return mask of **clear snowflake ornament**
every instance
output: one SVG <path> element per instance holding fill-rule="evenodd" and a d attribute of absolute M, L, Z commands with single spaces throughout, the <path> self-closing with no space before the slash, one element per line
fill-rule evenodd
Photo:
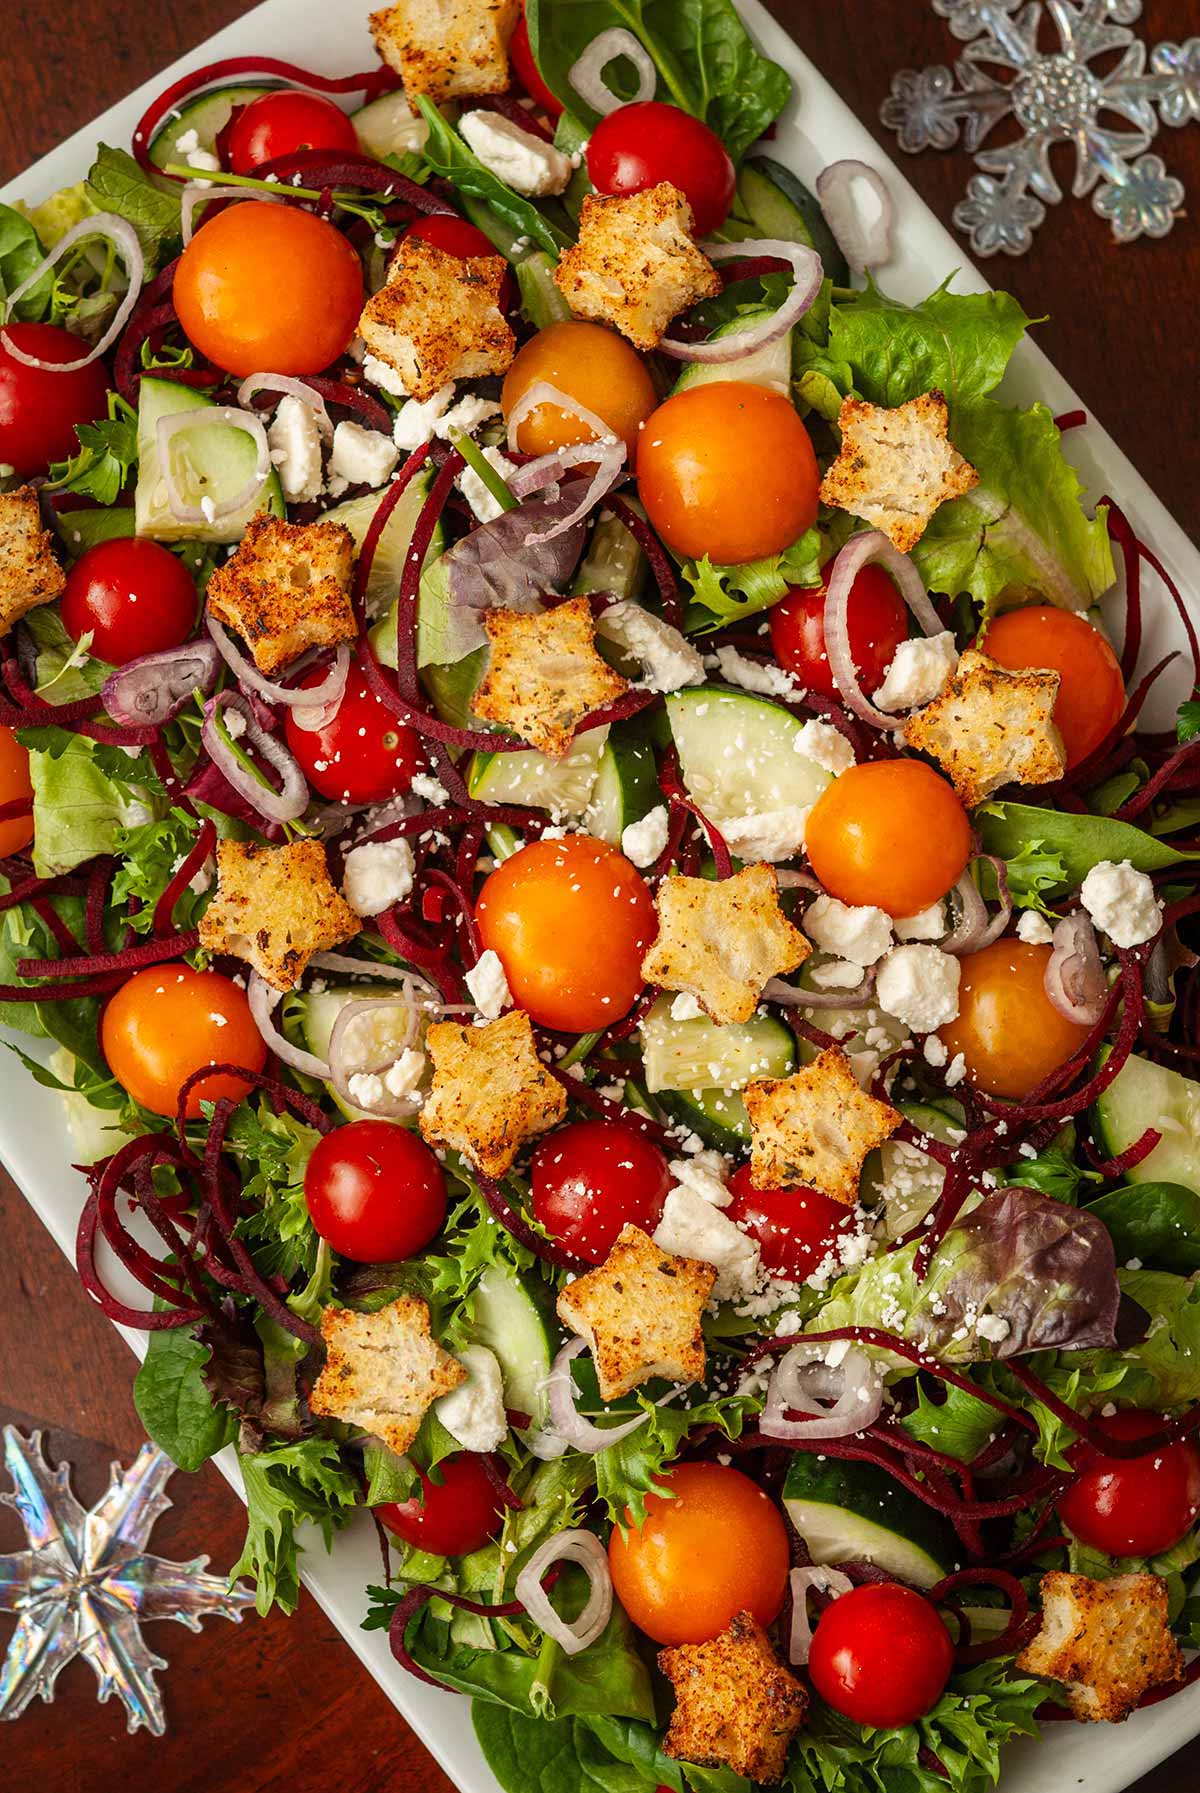
<path fill-rule="evenodd" d="M 934 9 L 965 48 L 953 69 L 941 66 L 898 72 L 880 116 L 907 153 L 966 145 L 981 172 L 973 176 L 952 218 L 980 257 L 1026 252 L 1047 208 L 1065 197 L 1049 160 L 1054 145 L 1067 142 L 1075 147 L 1074 197 L 1091 196 L 1094 211 L 1107 220 L 1118 243 L 1167 235 L 1183 207 L 1184 187 L 1148 149 L 1162 122 L 1176 128 L 1200 119 L 1200 37 L 1149 49 L 1130 28 L 1142 16 L 1141 0 L 942 0 L 933 0 Z M 987 142 L 1003 122 L 1015 124 L 1017 133 L 1008 143 Z M 1057 40 L 1051 49 L 1044 44 L 1047 17 Z"/>

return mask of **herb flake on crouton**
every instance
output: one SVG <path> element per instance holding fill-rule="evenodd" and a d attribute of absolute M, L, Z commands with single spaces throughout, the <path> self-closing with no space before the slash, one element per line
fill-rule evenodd
<path fill-rule="evenodd" d="M 1059 672 L 1047 670 L 1010 671 L 972 648 L 962 655 L 956 671 L 941 694 L 905 724 L 904 739 L 912 749 L 929 754 L 944 768 L 965 806 L 973 807 L 1007 784 L 1035 785 L 1054 782 L 1063 776 L 1066 765 L 1065 746 L 1052 716 L 1060 682 Z"/>
<path fill-rule="evenodd" d="M 6 636 L 17 622 L 31 611 L 58 598 L 65 587 L 66 576 L 53 551 L 53 537 L 43 526 L 37 494 L 33 486 L 24 486 L 0 496 L 0 638 Z"/>
<path fill-rule="evenodd" d="M 199 922 L 200 944 L 209 951 L 244 958 L 272 988 L 285 992 L 296 985 L 314 954 L 345 944 L 359 932 L 362 924 L 333 883 L 329 873 L 324 843 L 309 839 L 274 847 L 254 842 L 220 841 L 216 848 L 218 889 Z"/>
<path fill-rule="evenodd" d="M 523 1010 L 514 1010 L 481 1027 L 437 1022 L 428 1029 L 425 1046 L 434 1068 L 430 1092 L 418 1120 L 426 1142 L 455 1149 L 486 1176 L 501 1177 L 509 1170 L 522 1144 L 555 1126 L 566 1110 L 566 1092 L 537 1056 L 530 1019 Z"/>
<path fill-rule="evenodd" d="M 842 437 L 840 453 L 825 474 L 819 493 L 824 503 L 855 515 L 882 531 L 903 554 L 909 552 L 919 540 L 941 503 L 969 492 L 979 483 L 979 474 L 948 441 L 948 410 L 944 396 L 934 389 L 890 410 L 853 397 L 843 400 L 838 419 Z"/>
<path fill-rule="evenodd" d="M 902 1117 L 891 1105 L 861 1090 L 845 1052 L 837 1046 L 826 1049 L 810 1064 L 786 1078 L 757 1080 L 748 1084 L 742 1095 L 751 1120 L 751 1184 L 756 1188 L 809 1186 L 848 1206 L 855 1205 L 862 1165 L 869 1152 L 884 1142 L 900 1126 Z"/>
<path fill-rule="evenodd" d="M 804 1721 L 810 1699 L 804 1687 L 780 1662 L 763 1628 L 748 1611 L 737 1613 L 723 1632 L 709 1642 L 660 1650 L 658 1666 L 672 1683 L 676 1701 L 664 1747 L 667 1754 L 681 1761 L 726 1768 L 761 1785 L 780 1782 L 792 1739 Z"/>
<path fill-rule="evenodd" d="M 506 92 L 510 84 L 508 47 L 520 14 L 520 0 L 401 0 L 370 15 L 369 24 L 381 59 L 401 76 L 407 95 L 426 94 L 436 103 L 463 96 Z"/>
<path fill-rule="evenodd" d="M 491 647 L 485 676 L 470 701 L 473 715 L 499 725 L 552 758 L 563 758 L 570 750 L 576 726 L 586 715 L 619 697 L 628 689 L 627 681 L 606 663 L 595 648 L 595 629 L 587 597 L 577 597 L 536 615 L 501 609 L 487 610 L 481 619 Z"/>
<path fill-rule="evenodd" d="M 780 905 L 777 874 L 772 866 L 759 862 L 721 881 L 675 875 L 663 880 L 656 898 L 660 932 L 644 958 L 641 969 L 645 981 L 692 995 L 714 1022 L 741 1023 L 750 1019 L 770 978 L 795 970 L 811 953 L 809 942 L 784 914 Z"/>
<path fill-rule="evenodd" d="M 372 1314 L 328 1306 L 321 1315 L 321 1331 L 328 1355 L 309 1400 L 313 1413 L 360 1427 L 401 1455 L 410 1449 L 429 1406 L 467 1380 L 463 1366 L 431 1337 L 429 1308 L 423 1299 L 404 1294 Z"/>
<path fill-rule="evenodd" d="M 711 1296 L 717 1273 L 713 1264 L 665 1252 L 635 1225 L 625 1224 L 603 1264 L 565 1285 L 557 1300 L 557 1313 L 565 1325 L 586 1341 L 591 1350 L 601 1397 L 607 1401 L 620 1398 L 651 1378 L 660 1377 L 687 1385 L 703 1379 L 706 1360 L 701 1318 Z"/>
<path fill-rule="evenodd" d="M 1168 1627 L 1168 1584 L 1159 1576 L 1143 1573 L 1123 1574 L 1102 1582 L 1063 1571 L 1051 1571 L 1041 1577 L 1042 1629 L 1016 1658 L 1018 1668 L 1062 1683 L 1073 1715 L 1080 1720 L 1118 1722 L 1128 1717 L 1148 1690 L 1183 1679 L 1183 1656 Z"/>
<path fill-rule="evenodd" d="M 409 234 L 393 261 L 386 284 L 366 302 L 358 328 L 369 352 L 397 372 L 406 392 L 418 400 L 428 400 L 453 381 L 505 373 L 515 356 L 516 340 L 498 303 L 508 264 L 501 255 L 458 257 Z"/>
<path fill-rule="evenodd" d="M 717 296 L 722 289 L 720 277 L 692 239 L 693 215 L 683 192 L 665 182 L 628 197 L 603 197 L 589 194 L 583 201 L 578 242 L 561 256 L 554 278 L 574 315 L 612 324 L 643 351 L 656 349 L 672 319 L 704 298 Z"/>
<path fill-rule="evenodd" d="M 311 649 L 328 649 L 357 638 L 350 596 L 355 554 L 353 537 L 343 524 L 327 521 L 300 525 L 261 515 L 253 519 L 233 556 L 214 571 L 206 591 L 207 609 L 217 621 L 235 630 L 247 645 L 260 672 L 272 677 Z"/>

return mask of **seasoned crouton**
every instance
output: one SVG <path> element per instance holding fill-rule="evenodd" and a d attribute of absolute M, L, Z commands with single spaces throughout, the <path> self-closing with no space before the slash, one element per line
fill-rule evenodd
<path fill-rule="evenodd" d="M 1124 1574 L 1102 1582 L 1062 1571 L 1052 1571 L 1041 1577 L 1042 1623 L 1038 1633 L 1016 1659 L 1018 1668 L 1062 1683 L 1072 1712 L 1078 1720 L 1118 1722 L 1128 1717 L 1148 1690 L 1183 1678 L 1183 1656 L 1168 1627 L 1168 1587 L 1165 1580 L 1153 1574 Z"/>
<path fill-rule="evenodd" d="M 366 303 L 358 327 L 369 352 L 397 372 L 406 392 L 418 400 L 428 400 L 455 380 L 505 373 L 515 356 L 515 338 L 498 304 L 508 264 L 502 256 L 457 257 L 409 234 L 393 262 L 386 285 Z"/>
<path fill-rule="evenodd" d="M 713 1767 L 726 1767 L 759 1784 L 780 1782 L 791 1741 L 805 1719 L 810 1698 L 805 1689 L 780 1662 L 762 1626 L 748 1611 L 737 1613 L 720 1635 L 708 1642 L 665 1649 L 658 1653 L 658 1666 L 673 1684 L 676 1701 L 664 1747 L 673 1758 Z"/>
<path fill-rule="evenodd" d="M 312 648 L 330 648 L 356 639 L 356 628 L 350 598 L 355 553 L 353 537 L 343 524 L 327 521 L 302 525 L 260 515 L 253 519 L 233 557 L 215 570 L 207 586 L 206 603 L 211 616 L 241 634 L 260 672 L 272 677 Z"/>
<path fill-rule="evenodd" d="M 800 966 L 812 950 L 806 938 L 787 918 L 780 907 L 777 874 L 772 866 L 759 862 L 721 881 L 675 875 L 663 880 L 656 898 L 660 932 L 641 963 L 642 978 L 666 989 L 690 993 L 712 1019 L 722 1024 L 749 1021 L 769 980 Z"/>
<path fill-rule="evenodd" d="M 743 1097 L 752 1123 L 751 1182 L 754 1188 L 809 1186 L 850 1207 L 857 1199 L 861 1167 L 868 1153 L 887 1139 L 902 1122 L 895 1108 L 861 1090 L 847 1057 L 840 1047 L 830 1047 L 803 1069 L 787 1078 L 756 1080 L 747 1085 Z"/>
<path fill-rule="evenodd" d="M 722 291 L 720 277 L 692 239 L 693 215 L 684 194 L 666 182 L 625 198 L 588 195 L 583 201 L 578 243 L 562 255 L 554 278 L 575 315 L 612 324 L 641 350 L 656 349 L 673 318 L 702 299 L 715 296 Z"/>
<path fill-rule="evenodd" d="M 501 609 L 485 611 L 482 621 L 491 647 L 485 676 L 471 698 L 470 709 L 475 716 L 500 725 L 551 757 L 562 758 L 570 751 L 575 727 L 585 716 L 625 693 L 628 682 L 605 662 L 594 647 L 595 630 L 587 597 L 577 597 L 536 615 Z"/>
<path fill-rule="evenodd" d="M 466 1369 L 431 1337 L 429 1308 L 423 1299 L 405 1294 L 371 1314 L 327 1306 L 321 1315 L 321 1331 L 328 1355 L 309 1400 L 313 1413 L 363 1428 L 401 1456 L 411 1447 L 425 1414 L 433 1402 L 460 1386 L 467 1378 Z"/>
<path fill-rule="evenodd" d="M 603 1263 L 565 1286 L 557 1300 L 557 1313 L 564 1324 L 586 1341 L 591 1350 L 601 1397 L 607 1401 L 622 1397 L 646 1381 L 659 1376 L 686 1385 L 703 1379 L 706 1361 L 701 1317 L 711 1297 L 717 1273 L 713 1264 L 664 1252 L 638 1227 L 626 1223 Z"/>
<path fill-rule="evenodd" d="M 323 843 L 310 839 L 275 847 L 249 842 L 220 841 L 216 847 L 218 890 L 199 922 L 200 944 L 210 951 L 243 958 L 274 988 L 284 992 L 294 987 L 315 953 L 335 948 L 354 937 L 363 925 L 331 881 Z"/>
<path fill-rule="evenodd" d="M 1061 678 L 1056 670 L 1009 671 L 972 648 L 962 655 L 956 672 L 937 699 L 909 719 L 903 733 L 908 746 L 930 755 L 943 767 L 967 808 L 976 805 L 1002 786 L 1013 784 L 1033 785 L 1053 782 L 1062 777 L 1066 766 L 1064 742 L 1052 716 Z"/>
<path fill-rule="evenodd" d="M 520 0 L 403 0 L 372 13 L 369 22 L 380 57 L 400 75 L 409 98 L 424 93 L 437 104 L 455 97 L 506 92 L 510 84 L 508 49 L 520 12 Z"/>
<path fill-rule="evenodd" d="M 32 610 L 57 598 L 63 591 L 66 581 L 64 571 L 53 554 L 51 533 L 43 529 L 37 494 L 33 487 L 25 486 L 6 494 L 0 494 L 0 638 L 6 636 L 20 619 Z"/>
<path fill-rule="evenodd" d="M 848 511 L 882 531 L 905 554 L 918 542 L 940 504 L 974 489 L 980 476 L 948 440 L 948 409 L 942 393 L 933 390 L 890 410 L 851 397 L 842 402 L 838 422 L 842 435 L 841 451 L 824 476 L 819 495 L 826 504 Z"/>
<path fill-rule="evenodd" d="M 431 1089 L 418 1121 L 425 1140 L 457 1150 L 485 1175 L 499 1178 L 509 1170 L 523 1142 L 549 1130 L 562 1118 L 566 1107 L 565 1091 L 537 1057 L 529 1015 L 516 1009 L 483 1026 L 436 1023 L 429 1028 L 425 1045 L 434 1067 Z"/>

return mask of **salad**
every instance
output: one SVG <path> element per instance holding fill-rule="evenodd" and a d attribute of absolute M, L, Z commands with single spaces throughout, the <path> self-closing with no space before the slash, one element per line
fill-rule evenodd
<path fill-rule="evenodd" d="M 0 214 L 0 1017 L 32 1077 L 59 1092 L 87 1191 L 76 1248 L 82 1286 L 108 1316 L 149 1336 L 135 1396 L 147 1432 L 186 1470 L 233 1445 L 249 1506 L 243 1559 L 262 1611 L 296 1605 L 300 1553 L 368 1508 L 384 1548 L 367 1618 L 414 1677 L 465 1695 L 485 1755 L 504 1788 L 976 1792 L 997 1780 L 1002 1745 L 1051 1721 L 1117 1721 L 1195 1680 L 1200 1648 L 1200 979 L 1200 697 L 1165 735 L 1138 721 L 1165 670 L 1200 685 L 1196 631 L 1174 590 L 1187 652 L 1143 665 L 1141 570 L 1166 572 L 1112 499 L 1088 510 L 1064 438 L 1087 420 L 1006 405 L 996 389 L 1030 322 L 1012 297 L 939 289 L 914 307 L 886 296 L 894 210 L 878 173 L 838 162 L 809 194 L 771 152 L 790 80 L 756 50 L 731 5 L 405 0 L 372 15 L 378 66 L 337 80 L 266 55 L 199 68 L 159 96 L 128 145 L 101 145 L 84 183 Z"/>

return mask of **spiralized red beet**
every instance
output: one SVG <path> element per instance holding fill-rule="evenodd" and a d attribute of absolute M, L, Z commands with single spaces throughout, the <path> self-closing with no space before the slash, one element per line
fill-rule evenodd
<path fill-rule="evenodd" d="M 1140 1458 L 1165 1449 L 1169 1446 L 1200 1432 L 1200 1403 L 1165 1424 L 1161 1429 L 1143 1436 L 1122 1439 L 1113 1436 L 1103 1427 L 1059 1397 L 1025 1364 L 1013 1359 L 1006 1364 L 1009 1371 L 1036 1401 L 1047 1407 L 1058 1419 L 1067 1425 L 1099 1454 L 1124 1460 Z"/>
<path fill-rule="evenodd" d="M 277 182 L 284 198 L 293 184 L 330 191 L 336 188 L 372 193 L 425 215 L 457 215 L 454 208 L 436 193 L 418 184 L 398 171 L 368 155 L 305 149 L 260 165 L 255 170 L 255 178 Z"/>
<path fill-rule="evenodd" d="M 964 1667 L 997 1657 L 1014 1654 L 1024 1646 L 1040 1627 L 1037 1617 L 1030 1621 L 1028 1597 L 1020 1580 L 1000 1568 L 981 1568 L 962 1569 L 946 1577 L 929 1590 L 927 1598 L 935 1605 L 949 1604 L 952 1611 L 958 1607 L 950 1598 L 969 1586 L 986 1586 L 996 1588 L 1008 1598 L 1010 1609 L 1009 1619 L 1003 1631 L 993 1639 L 975 1645 L 960 1644 L 955 1653 L 957 1666 Z"/>
<path fill-rule="evenodd" d="M 649 524 L 620 497 L 610 494 L 605 501 L 606 508 L 612 512 L 631 533 L 645 554 L 658 587 L 661 606 L 665 620 L 676 628 L 682 628 L 683 612 L 678 583 L 671 561 Z"/>
<path fill-rule="evenodd" d="M 420 1681 L 444 1691 L 444 1685 L 419 1665 L 407 1650 L 406 1637 L 408 1627 L 414 1618 L 431 1599 L 443 1600 L 455 1608 L 488 1619 L 522 1616 L 526 1610 L 519 1600 L 489 1605 L 473 1601 L 456 1593 L 430 1586 L 419 1586 L 410 1590 L 395 1607 L 389 1625 L 389 1645 L 394 1658 L 410 1674 Z"/>
<path fill-rule="evenodd" d="M 713 859 L 717 880 L 723 880 L 733 875 L 732 855 L 723 834 L 688 794 L 683 783 L 678 756 L 675 748 L 671 746 L 662 757 L 658 769 L 658 781 L 660 789 L 672 808 L 686 812 L 697 822 L 706 837 Z"/>
<path fill-rule="evenodd" d="M 1082 1148 L 1092 1166 L 1107 1180 L 1118 1180 L 1148 1157 L 1162 1140 L 1162 1133 L 1153 1126 L 1148 1126 L 1140 1137 L 1124 1151 L 1111 1158 L 1102 1158 L 1096 1152 L 1092 1142 L 1085 1138 L 1082 1142 Z"/>
<path fill-rule="evenodd" d="M 168 940 L 145 940 L 136 945 L 114 952 L 79 957 L 66 961 L 59 959 L 20 959 L 16 970 L 21 977 L 40 978 L 68 976 L 84 978 L 103 976 L 115 973 L 125 976 L 138 969 L 182 957 L 199 945 L 198 931 L 193 930 Z"/>

